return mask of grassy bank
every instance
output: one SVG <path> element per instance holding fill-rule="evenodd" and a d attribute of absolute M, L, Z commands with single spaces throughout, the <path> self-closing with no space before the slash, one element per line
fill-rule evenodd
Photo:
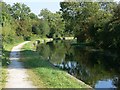
<path fill-rule="evenodd" d="M 36 86 L 44 88 L 87 88 L 88 86 L 82 82 L 80 82 L 67 74 L 66 72 L 59 69 L 55 67 L 46 60 L 43 60 L 39 54 L 37 52 L 33 51 L 32 42 L 27 44 L 22 48 L 21 55 L 21 60 L 24 64 L 24 65 L 28 70 L 28 72 L 30 76 L 29 80 L 30 78 L 34 83 Z"/>

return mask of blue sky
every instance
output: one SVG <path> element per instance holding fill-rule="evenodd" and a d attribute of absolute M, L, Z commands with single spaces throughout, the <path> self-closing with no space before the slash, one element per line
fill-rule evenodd
<path fill-rule="evenodd" d="M 45 8 L 46 8 L 51 11 L 54 12 L 59 11 L 60 7 L 60 4 L 59 6 L 60 1 L 64 1 L 62 0 L 51 0 L 53 1 L 43 0 L 44 1 L 40 0 L 32 0 L 28 2 L 26 1 L 28 0 L 2 0 L 8 4 L 12 4 L 11 5 L 14 3 L 18 2 L 23 3 L 30 7 L 31 11 L 37 15 L 41 12 L 39 11 Z"/>

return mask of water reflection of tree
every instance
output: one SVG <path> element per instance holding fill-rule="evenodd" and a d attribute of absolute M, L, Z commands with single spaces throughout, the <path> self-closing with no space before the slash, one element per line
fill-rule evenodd
<path fill-rule="evenodd" d="M 63 61 L 65 54 L 66 49 L 65 51 L 63 44 L 62 45 L 61 41 L 55 41 L 53 42 L 49 42 L 45 44 L 40 44 L 39 48 L 38 49 L 39 54 L 52 62 L 57 63 L 59 62 L 60 63 L 62 59 Z"/>
<path fill-rule="evenodd" d="M 117 72 L 117 76 L 113 79 L 113 83 L 117 88 L 117 90 L 120 90 L 120 50 L 119 49 L 115 50 L 115 49 L 111 51 L 114 53 L 113 57 L 114 55 L 113 59 L 115 63 L 116 63 L 114 67 L 115 67 L 115 71 Z"/>
<path fill-rule="evenodd" d="M 118 62 L 116 65 L 116 61 L 119 60 L 115 57 L 114 56 L 116 55 L 109 56 L 111 55 L 106 55 L 102 52 L 90 52 L 83 49 L 81 49 L 77 47 L 78 48 L 74 48 L 74 52 L 73 53 L 69 53 L 65 55 L 66 57 L 65 56 L 65 60 L 64 64 L 66 64 L 71 61 L 72 64 L 72 60 L 77 62 L 78 63 L 77 67 L 73 68 L 76 69 L 74 70 L 71 68 L 73 72 L 69 72 L 71 73 L 78 78 L 93 86 L 94 86 L 97 81 L 100 80 L 108 79 L 112 79 L 116 76 L 113 75 L 118 75 L 116 69 L 118 68 L 119 71 L 118 64 L 119 66 Z M 120 85 L 119 82 L 114 82 L 118 84 L 115 85 L 118 87 L 117 85 Z"/>
<path fill-rule="evenodd" d="M 86 77 L 88 81 L 86 82 L 94 82 L 90 84 L 94 85 L 96 82 L 96 81 L 105 79 L 109 79 L 109 78 L 113 79 L 115 76 L 113 75 L 117 75 L 117 77 L 118 77 L 120 63 L 118 62 L 120 57 L 119 57 L 118 53 L 113 54 L 109 55 L 105 55 L 104 52 L 90 52 L 83 50 L 74 48 L 75 52 L 74 50 L 74 55 L 76 56 L 74 56 L 77 62 L 78 60 L 79 64 L 84 65 L 85 68 L 89 71 L 90 71 L 90 74 L 87 76 L 89 77 Z M 117 82 L 115 82 L 116 84 L 117 88 L 118 87 L 117 85 L 120 85 L 120 83 L 119 78 Z M 82 77 L 81 79 L 83 79 Z M 117 58 L 116 56 L 117 55 Z M 89 76 L 90 75 L 90 78 Z"/>
<path fill-rule="evenodd" d="M 38 51 L 40 56 L 42 56 L 45 60 L 49 60 L 48 59 L 50 55 L 50 49 L 48 45 L 44 44 L 40 44 L 37 50 Z"/>

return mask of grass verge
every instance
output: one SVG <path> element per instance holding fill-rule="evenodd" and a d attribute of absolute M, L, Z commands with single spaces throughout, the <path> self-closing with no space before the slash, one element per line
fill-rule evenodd
<path fill-rule="evenodd" d="M 30 78 L 29 79 L 33 81 L 35 85 L 41 88 L 41 87 L 44 88 L 90 88 L 89 86 L 82 82 L 80 82 L 67 74 L 67 72 L 61 70 L 55 67 L 46 60 L 43 60 L 39 54 L 38 52 L 33 51 L 32 42 L 31 42 L 27 44 L 22 48 L 21 55 L 21 59 L 20 59 L 24 64 L 24 66 L 28 69 L 28 73 L 30 76 Z"/>
<path fill-rule="evenodd" d="M 6 79 L 7 75 L 6 77 L 7 72 L 6 74 L 6 69 L 4 68 L 0 68 L 0 90 L 5 86 Z"/>

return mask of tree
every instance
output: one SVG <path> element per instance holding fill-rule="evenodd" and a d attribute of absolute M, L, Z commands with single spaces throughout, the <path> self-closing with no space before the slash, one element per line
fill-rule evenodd
<path fill-rule="evenodd" d="M 63 17 L 65 21 L 66 31 L 69 32 L 73 32 L 75 36 L 76 38 L 77 36 L 77 41 L 80 42 L 93 42 L 99 44 L 97 43 L 101 43 L 99 41 L 101 33 L 100 35 L 100 33 L 104 30 L 103 27 L 104 29 L 104 24 L 108 22 L 112 17 L 114 3 L 110 2 L 80 2 L 74 1 L 76 2 L 62 2 L 60 3 L 61 9 L 60 9 L 62 13 L 62 17 Z"/>
<path fill-rule="evenodd" d="M 34 14 L 34 17 L 32 17 L 33 15 L 31 12 L 30 8 L 24 4 L 18 3 L 14 3 L 14 4 L 10 10 L 10 13 L 12 17 L 13 17 L 15 22 L 17 25 L 16 32 L 17 36 L 22 36 L 25 40 L 31 36 L 32 34 L 32 23 L 33 25 L 32 20 L 33 18 L 37 18 Z"/>
<path fill-rule="evenodd" d="M 116 7 L 114 8 L 114 12 L 112 17 L 109 22 L 106 23 L 104 28 L 103 37 L 101 40 L 103 43 L 100 45 L 104 48 L 117 48 L 117 50 L 120 46 L 120 28 L 119 30 L 120 26 L 120 15 L 119 17 L 120 11 L 119 13 L 120 9 L 120 4 L 116 5 Z"/>
<path fill-rule="evenodd" d="M 50 28 L 48 24 L 48 21 L 41 19 L 41 21 L 39 25 L 39 29 L 41 29 L 39 31 L 41 36 L 43 37 L 47 37 L 45 36 L 48 35 L 50 31 Z"/>
<path fill-rule="evenodd" d="M 14 42 L 15 32 L 16 24 L 14 22 L 13 18 L 11 17 L 9 9 L 12 7 L 8 4 L 8 6 L 6 3 L 2 2 L 0 2 L 0 5 L 2 8 L 1 16 L 0 21 L 2 29 L 2 38 L 3 42 L 12 43 Z"/>
<path fill-rule="evenodd" d="M 46 9 L 41 10 L 41 13 L 39 15 L 41 18 L 42 16 L 43 21 L 47 23 L 45 24 L 48 24 L 49 28 L 49 34 L 47 34 L 47 37 L 53 38 L 57 38 L 63 35 L 64 27 L 64 22 L 62 18 L 61 19 L 61 14 L 57 12 L 58 13 L 53 13 Z M 47 30 L 47 29 L 46 28 L 46 30 Z"/>
<path fill-rule="evenodd" d="M 13 17 L 14 18 L 18 20 L 25 20 L 30 13 L 31 11 L 29 7 L 24 4 L 18 3 L 14 3 L 14 5 L 12 7 L 11 14 Z"/>

